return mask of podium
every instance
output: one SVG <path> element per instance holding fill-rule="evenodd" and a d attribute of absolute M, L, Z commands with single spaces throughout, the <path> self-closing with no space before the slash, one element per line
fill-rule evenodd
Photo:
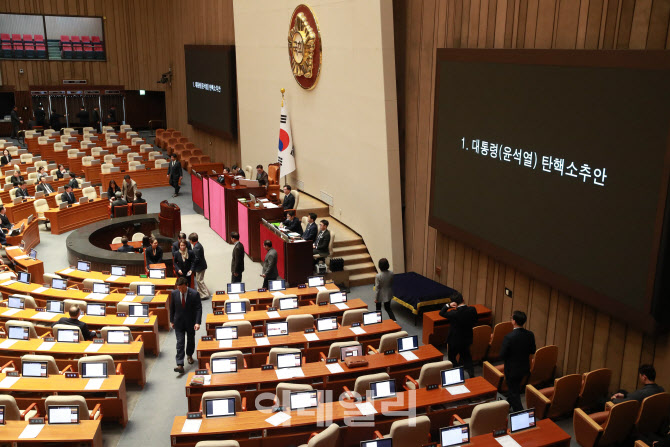
<path fill-rule="evenodd" d="M 181 230 L 181 218 L 180 209 L 178 205 L 171 203 L 165 200 L 160 203 L 159 226 L 159 231 L 161 235 L 168 237 L 175 240 Z"/>

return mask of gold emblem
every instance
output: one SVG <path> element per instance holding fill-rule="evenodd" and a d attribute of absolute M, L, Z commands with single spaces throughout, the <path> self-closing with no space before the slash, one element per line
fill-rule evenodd
<path fill-rule="evenodd" d="M 291 21 L 288 36 L 288 44 L 289 56 L 294 77 L 301 86 L 306 89 L 311 89 L 315 86 L 320 71 L 321 57 L 321 45 L 318 24 L 310 8 L 305 5 L 299 5 L 294 11 Z"/>

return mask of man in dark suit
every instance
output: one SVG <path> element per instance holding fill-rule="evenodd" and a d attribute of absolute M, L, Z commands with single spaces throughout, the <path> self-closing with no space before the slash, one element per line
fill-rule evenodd
<path fill-rule="evenodd" d="M 612 395 L 611 399 L 614 404 L 626 401 L 635 400 L 641 403 L 645 398 L 656 394 L 664 392 L 664 388 L 655 383 L 656 373 L 655 368 L 649 364 L 644 364 L 639 367 L 638 374 L 638 378 L 643 387 L 635 391 L 629 393 L 624 390 L 621 390 L 613 395 Z"/>
<path fill-rule="evenodd" d="M 330 233 L 328 229 L 329 223 L 327 220 L 324 219 L 320 221 L 319 232 L 313 245 L 313 254 L 321 256 L 326 257 L 330 255 L 329 249 L 330 237 Z"/>
<path fill-rule="evenodd" d="M 70 180 L 68 184 L 70 186 L 74 189 L 79 188 L 79 184 L 76 177 L 76 174 L 72 172 L 70 172 Z"/>
<path fill-rule="evenodd" d="M 100 123 L 101 117 L 99 109 L 99 107 L 95 106 L 93 112 L 92 123 L 91 123 L 97 133 L 100 131 Z"/>
<path fill-rule="evenodd" d="M 171 249 L 173 257 L 174 258 L 176 253 L 179 251 L 179 245 L 181 241 L 185 241 L 187 246 L 187 250 L 192 250 L 192 247 L 190 243 L 187 239 L 187 237 L 184 232 L 180 232 L 178 236 L 178 239 L 174 242 L 173 243 Z"/>
<path fill-rule="evenodd" d="M 18 133 L 20 128 L 20 124 L 22 124 L 22 121 L 18 113 L 18 106 L 14 106 L 11 111 L 10 116 L 12 129 L 11 134 L 11 138 L 16 139 L 18 138 Z"/>
<path fill-rule="evenodd" d="M 315 241 L 317 234 L 317 226 L 316 222 L 317 215 L 314 213 L 309 213 L 308 218 L 308 223 L 302 235 L 302 239 L 309 241 Z"/>
<path fill-rule="evenodd" d="M 81 331 L 85 340 L 91 340 L 96 337 L 96 332 L 89 329 L 86 323 L 79 320 L 80 309 L 77 305 L 72 305 L 69 310 L 69 318 L 65 317 L 61 317 L 56 324 L 62 324 L 75 326 L 80 328 Z"/>
<path fill-rule="evenodd" d="M 142 203 L 146 203 L 146 200 L 142 198 L 142 193 L 139 191 L 137 191 L 135 195 L 135 200 L 131 203 L 136 203 L 140 204 Z"/>
<path fill-rule="evenodd" d="M 127 201 L 123 199 L 122 194 L 119 190 L 115 194 L 115 199 L 112 203 L 112 211 L 115 206 L 125 206 L 127 205 Z"/>
<path fill-rule="evenodd" d="M 177 290 L 172 291 L 170 303 L 170 319 L 171 327 L 175 329 L 176 341 L 176 365 L 173 371 L 184 374 L 184 354 L 186 354 L 188 363 L 194 364 L 193 355 L 195 348 L 195 332 L 199 330 L 202 316 L 202 305 L 200 300 L 196 291 L 188 287 L 188 280 L 184 277 L 179 277 L 176 282 Z M 186 340 L 186 350 L 184 353 L 185 338 Z"/>
<path fill-rule="evenodd" d="M 175 192 L 172 197 L 177 197 L 179 193 L 180 187 L 180 182 L 183 176 L 183 172 L 181 164 L 177 159 L 177 156 L 174 152 L 171 156 L 171 160 L 168 167 L 168 171 L 167 175 L 169 179 L 169 184 L 173 187 Z"/>
<path fill-rule="evenodd" d="M 256 168 L 257 170 L 257 174 L 256 179 L 259 183 L 260 186 L 267 186 L 268 184 L 268 174 L 264 171 L 263 166 L 263 165 L 258 164 Z"/>
<path fill-rule="evenodd" d="M 135 252 L 135 251 L 134 247 L 129 245 L 128 242 L 129 242 L 127 237 L 123 236 L 121 240 L 122 244 L 122 246 L 117 249 L 117 252 L 126 252 L 131 253 Z"/>
<path fill-rule="evenodd" d="M 53 112 L 50 117 L 50 124 L 51 128 L 57 131 L 59 131 L 62 129 L 61 118 L 64 116 L 56 112 Z"/>
<path fill-rule="evenodd" d="M 18 197 L 25 198 L 29 197 L 29 194 L 27 190 L 27 186 L 25 182 L 21 181 L 18 186 L 15 190 L 15 197 L 20 198 Z"/>
<path fill-rule="evenodd" d="M 477 324 L 478 318 L 476 308 L 465 305 L 462 295 L 459 293 L 449 304 L 445 305 L 440 312 L 440 316 L 446 319 L 449 323 L 449 331 L 447 336 L 448 352 L 448 358 L 455 367 L 462 363 L 470 378 L 474 377 L 470 347 L 473 341 L 473 328 Z M 457 356 L 460 356 L 460 362 L 457 361 Z"/>
<path fill-rule="evenodd" d="M 193 273 L 195 273 L 194 278 L 198 293 L 201 299 L 208 299 L 210 295 L 209 291 L 204 281 L 205 272 L 207 268 L 207 264 L 204 253 L 204 249 L 201 243 L 199 243 L 199 239 L 197 233 L 190 233 L 189 238 L 193 247 L 194 258 L 192 264 L 192 271 L 187 274 L 188 277 Z"/>
<path fill-rule="evenodd" d="M 109 122 L 112 122 L 117 123 L 116 108 L 115 106 L 111 106 L 109 110 L 108 111 L 108 117 L 112 120 Z"/>
<path fill-rule="evenodd" d="M 295 211 L 292 210 L 285 213 L 286 219 L 283 223 L 283 227 L 294 233 L 303 234 L 301 222 L 295 215 Z"/>
<path fill-rule="evenodd" d="M 35 120 L 37 126 L 46 127 L 46 113 L 43 106 L 40 104 L 38 108 L 34 111 Z"/>
<path fill-rule="evenodd" d="M 73 193 L 71 185 L 69 185 L 69 184 L 65 186 L 65 192 L 62 193 L 61 198 L 61 202 L 72 204 L 76 203 L 76 201 L 74 193 Z"/>
<path fill-rule="evenodd" d="M 79 120 L 79 124 L 83 127 L 88 127 L 89 125 L 89 115 L 88 110 L 87 112 L 83 106 L 82 106 L 76 116 Z"/>
<path fill-rule="evenodd" d="M 261 276 L 264 278 L 262 287 L 268 289 L 268 282 L 271 280 L 275 280 L 278 278 L 277 261 L 277 252 L 272 246 L 272 242 L 269 240 L 264 240 L 264 247 L 267 251 L 263 264 Z"/>
<path fill-rule="evenodd" d="M 536 350 L 535 338 L 533 332 L 527 330 L 523 327 L 526 322 L 527 318 L 525 313 L 517 310 L 512 315 L 513 330 L 504 337 L 501 347 L 500 353 L 500 357 L 504 362 L 504 374 L 509 390 L 507 399 L 513 411 L 523 411 L 520 395 L 522 391 L 521 386 L 522 381 L 530 372 L 530 355 L 534 354 Z"/>
<path fill-rule="evenodd" d="M 20 175 L 20 171 L 19 170 L 15 170 L 13 175 L 10 177 L 10 181 L 14 186 L 18 186 L 20 183 L 20 182 L 24 181 L 24 180 L 23 176 Z"/>
<path fill-rule="evenodd" d="M 12 225 L 7 216 L 6 215 L 6 208 L 2 205 L 0 205 L 0 228 L 9 230 L 12 226 Z"/>
<path fill-rule="evenodd" d="M 54 190 L 52 186 L 46 181 L 46 177 L 41 177 L 40 182 L 36 187 L 36 191 L 40 192 L 38 191 L 44 192 L 45 195 L 48 195 L 54 192 Z"/>
<path fill-rule="evenodd" d="M 243 244 L 239 240 L 239 233 L 235 232 L 231 232 L 230 237 L 234 245 L 232 254 L 231 271 L 232 275 L 231 279 L 231 283 L 238 283 L 242 282 L 242 274 L 244 270 L 244 259 L 245 253 Z"/>
<path fill-rule="evenodd" d="M 291 193 L 292 189 L 290 185 L 285 185 L 283 189 L 285 194 L 282 206 L 283 206 L 284 210 L 293 209 L 294 209 L 295 205 L 295 196 Z"/>

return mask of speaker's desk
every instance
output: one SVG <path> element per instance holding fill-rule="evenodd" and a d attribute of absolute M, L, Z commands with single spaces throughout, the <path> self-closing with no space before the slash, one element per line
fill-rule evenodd
<path fill-rule="evenodd" d="M 7 421 L 5 426 L 2 427 L 2 438 L 3 442 L 10 442 L 14 446 L 18 447 L 29 446 L 42 446 L 48 443 L 57 443 L 64 446 L 74 446 L 78 447 L 83 444 L 93 447 L 103 447 L 102 441 L 101 420 L 83 420 L 74 428 L 70 425 L 54 425 L 46 424 L 39 433 L 36 438 L 30 439 L 24 438 L 20 438 L 21 433 L 25 430 L 29 423 L 25 421 Z"/>
<path fill-rule="evenodd" d="M 265 240 L 271 241 L 272 247 L 276 249 L 277 253 L 277 266 L 279 277 L 284 278 L 287 284 L 294 285 L 302 284 L 306 283 L 309 276 L 313 275 L 314 267 L 313 246 L 310 241 L 306 241 L 301 238 L 292 240 L 278 228 L 277 224 L 271 223 L 263 219 L 260 226 L 259 250 L 264 253 L 263 245 Z"/>
<path fill-rule="evenodd" d="M 262 306 L 267 307 L 271 306 L 272 301 L 275 296 L 288 295 L 297 295 L 300 301 L 303 301 L 315 298 L 319 291 L 317 287 L 308 287 L 304 288 L 292 287 L 279 292 L 259 292 L 256 290 L 251 290 L 242 294 L 238 294 L 239 298 L 249 299 L 252 305 L 257 307 Z M 225 301 L 229 300 L 229 295 L 217 291 L 212 298 L 212 304 L 213 308 L 225 307 Z M 326 283 L 324 287 L 327 291 L 336 292 L 340 289 L 333 283 Z"/>
<path fill-rule="evenodd" d="M 109 200 L 98 198 L 83 204 L 77 203 L 65 209 L 52 208 L 44 212 L 45 218 L 49 219 L 51 224 L 51 234 L 60 234 L 83 226 L 92 223 L 109 218 Z"/>
<path fill-rule="evenodd" d="M 253 261 L 258 262 L 263 260 L 266 254 L 266 250 L 261 250 L 260 230 L 262 218 L 268 221 L 280 221 L 284 220 L 284 209 L 280 206 L 273 205 L 267 208 L 256 207 L 251 202 L 238 200 L 237 202 L 238 212 L 238 231 L 240 235 L 240 241 L 244 246 L 245 251 Z"/>

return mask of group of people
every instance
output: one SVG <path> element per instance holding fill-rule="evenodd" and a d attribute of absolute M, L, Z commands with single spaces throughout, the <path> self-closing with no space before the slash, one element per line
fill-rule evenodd
<path fill-rule="evenodd" d="M 90 113 L 83 105 L 76 114 L 79 126 L 84 127 L 93 127 L 100 130 L 100 124 L 108 125 L 118 123 L 116 106 L 110 106 L 104 119 L 101 119 L 101 114 L 99 106 L 94 106 Z M 29 121 L 29 127 L 33 128 L 37 126 L 44 128 L 50 127 L 59 132 L 63 127 L 62 119 L 63 115 L 53 110 L 49 117 L 47 126 L 47 113 L 42 104 L 39 104 L 33 111 L 33 119 Z M 19 113 L 19 107 L 15 105 L 10 112 L 10 118 L 12 130 L 10 138 L 17 139 L 20 128 L 23 124 L 23 120 Z"/>

